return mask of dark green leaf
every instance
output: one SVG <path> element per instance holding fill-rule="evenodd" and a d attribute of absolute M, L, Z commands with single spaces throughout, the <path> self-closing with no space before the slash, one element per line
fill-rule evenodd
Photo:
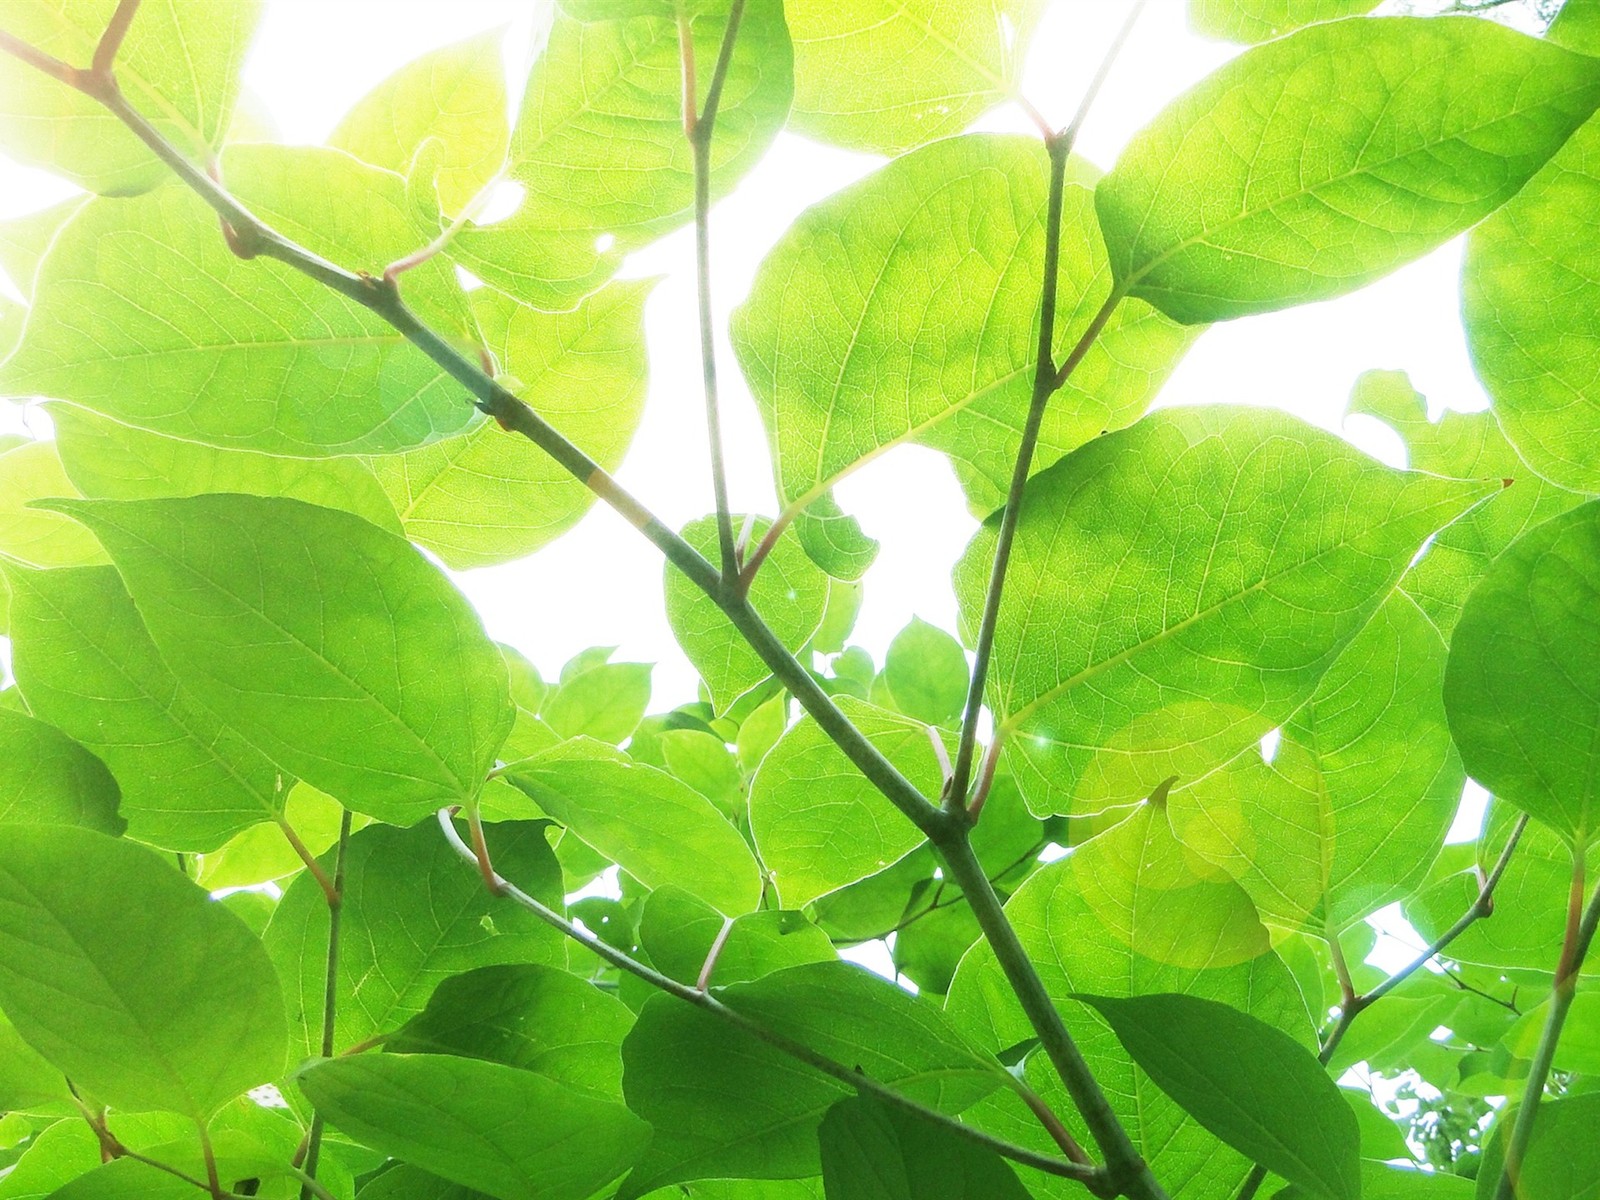
<path fill-rule="evenodd" d="M 639 1155 L 649 1138 L 649 1128 L 621 1105 L 579 1093 L 547 1076 L 479 1060 L 426 1054 L 382 1054 L 327 1060 L 303 1070 L 297 1078 L 300 1088 L 335 1127 L 375 1149 L 502 1200 L 582 1200 L 622 1174 Z"/>
<path fill-rule="evenodd" d="M 1313 1194 L 1336 1200 L 1357 1200 L 1361 1193 L 1359 1170 L 1360 1138 L 1355 1116 L 1315 1057 L 1287 1034 L 1225 1004 L 1175 993 L 1118 998 L 1079 995 L 1110 1023 L 1130 1055 L 1153 1080 L 1200 1123 L 1231 1146 Z"/>
<path fill-rule="evenodd" d="M 278 1077 L 285 1059 L 285 1018 L 273 968 L 260 943 L 242 923 L 146 848 L 88 830 L 60 827 L 0 827 L 0 1005 L 25 1040 L 91 1097 L 129 1111 L 163 1109 L 203 1119 L 237 1094 Z"/>
<path fill-rule="evenodd" d="M 769 911 L 746 914 L 735 919 L 724 938 L 722 932 L 726 918 L 682 888 L 670 885 L 655 889 L 646 900 L 639 917 L 638 939 L 654 967 L 680 982 L 697 984 L 713 945 L 722 940 L 708 983 L 714 987 L 746 982 L 792 966 L 833 960 L 837 957 L 827 935 L 797 911 Z"/>
<path fill-rule="evenodd" d="M 425 1008 L 385 1042 L 389 1052 L 447 1054 L 480 1059 L 538 1073 L 575 1089 L 622 1102 L 621 1043 L 634 1018 L 623 1004 L 590 983 L 559 969 L 526 962 L 482 967 L 444 980 L 434 991 Z"/>
<path fill-rule="evenodd" d="M 424 1009 L 436 986 L 449 977 L 479 966 L 510 962 L 564 965 L 566 951 L 562 936 L 525 911 L 490 895 L 474 867 L 460 859 L 431 820 L 407 830 L 375 824 L 352 835 L 347 852 L 334 1047 L 340 1053 L 378 1034 L 391 1033 Z M 304 873 L 287 887 L 263 938 L 283 982 L 297 1059 L 314 1053 L 321 1042 L 326 976 L 328 911 L 320 884 Z M 541 822 L 503 822 L 489 827 L 488 839 L 497 870 L 550 907 L 561 909 L 561 876 Z M 334 856 L 331 852 L 321 860 L 331 876 Z"/>
<path fill-rule="evenodd" d="M 1028 1200 L 1029 1192 L 1020 1184 L 1011 1166 L 992 1151 L 974 1145 L 904 1110 L 862 1095 L 837 1102 L 819 1127 L 822 1172 L 828 1200 Z"/>

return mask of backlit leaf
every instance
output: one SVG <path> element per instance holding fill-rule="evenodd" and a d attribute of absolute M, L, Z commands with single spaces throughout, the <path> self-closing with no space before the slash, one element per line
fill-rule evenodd
<path fill-rule="evenodd" d="M 1191 28 L 1205 36 L 1240 42 L 1261 42 L 1280 36 L 1304 25 L 1367 13 L 1377 6 L 1376 0 L 1188 0 L 1188 17 Z"/>
<path fill-rule="evenodd" d="M 358 811 L 400 822 L 414 821 L 445 805 L 473 800 L 513 721 L 507 668 L 465 599 L 405 541 L 350 514 L 282 498 L 212 495 L 170 500 L 74 502 L 71 510 L 106 543 L 155 642 L 184 685 L 288 770 Z"/>
<path fill-rule="evenodd" d="M 819 1128 L 823 1178 L 830 1200 L 1028 1200 L 1030 1193 L 1022 1186 L 1011 1166 L 991 1150 L 979 1147 L 901 1109 L 862 1095 L 837 1102 Z"/>
<path fill-rule="evenodd" d="M 1600 64 L 1489 21 L 1400 17 L 1347 20 L 1311 26 L 1242 54 L 1180 97 L 1131 143 L 1097 191 L 1097 206 L 1118 284 L 1182 322 L 1206 322 L 1329 298 L 1358 288 L 1463 232 L 1516 193 L 1600 104 Z"/>
<path fill-rule="evenodd" d="M 124 832 L 125 823 L 117 814 L 119 791 L 115 780 L 102 762 L 56 728 L 24 714 L 0 709 L 0 824 L 74 824 L 116 836 Z"/>
<path fill-rule="evenodd" d="M 23 1038 L 75 1082 L 82 1092 L 127 1111 L 170 1110 L 203 1120 L 235 1095 L 278 1076 L 285 1058 L 285 1019 L 272 965 L 258 941 L 243 924 L 148 849 L 86 829 L 59 827 L 0 827 L 0 1004 Z"/>

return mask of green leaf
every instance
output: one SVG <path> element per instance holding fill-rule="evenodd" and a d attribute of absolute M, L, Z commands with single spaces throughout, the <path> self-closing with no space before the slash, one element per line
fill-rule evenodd
<path fill-rule="evenodd" d="M 1566 0 L 1547 31 L 1547 39 L 1576 51 L 1591 55 L 1600 54 L 1600 4 L 1593 0 Z"/>
<path fill-rule="evenodd" d="M 215 850 L 241 831 L 274 817 L 281 807 L 285 781 L 275 765 L 177 679 L 151 639 L 117 572 L 109 566 L 43 571 L 10 570 L 14 670 L 32 712 L 87 747 L 109 767 L 121 791 L 120 811 L 133 838 L 181 852 Z"/>
<path fill-rule="evenodd" d="M 1028 1200 L 1030 1193 L 1020 1184 L 1011 1166 L 992 1151 L 975 1145 L 919 1117 L 864 1095 L 841 1100 L 832 1107 L 818 1130 L 823 1178 L 829 1200 Z"/>
<path fill-rule="evenodd" d="M 1231 1196 L 1249 1167 L 1246 1158 L 1214 1139 L 1136 1067 L 1103 1020 L 1073 996 L 1078 993 L 1122 997 L 1179 992 L 1227 1004 L 1291 1035 L 1301 1045 L 1315 1046 L 1313 1029 L 1298 987 L 1286 966 L 1269 950 L 1269 939 L 1243 889 L 1181 847 L 1158 807 L 1145 804 L 1125 821 L 1077 846 L 1070 857 L 1039 869 L 1015 893 L 1005 907 L 1024 947 L 1132 1140 L 1171 1196 Z M 982 942 L 966 954 L 951 986 L 945 1009 L 960 1029 L 997 1053 L 1030 1041 L 1035 1034 L 988 945 Z M 1051 1154 L 1053 1144 L 1026 1108 L 990 1103 L 975 1108 L 968 1118 L 994 1133 Z M 1071 1103 L 1044 1056 L 1035 1052 L 1027 1059 L 1027 1077 L 1049 1104 Z"/>
<path fill-rule="evenodd" d="M 876 558 L 880 542 L 866 535 L 855 518 L 843 512 L 829 490 L 794 517 L 796 536 L 808 556 L 837 581 L 859 581 Z"/>
<path fill-rule="evenodd" d="M 1440 1170 L 1427 1171 L 1364 1159 L 1360 1164 L 1361 1192 L 1363 1200 L 1471 1200 L 1473 1193 L 1472 1180 Z M 1302 1200 L 1313 1193 L 1292 1185 L 1275 1193 L 1272 1200 Z"/>
<path fill-rule="evenodd" d="M 1252 43 L 1266 41 L 1308 24 L 1364 14 L 1377 7 L 1377 0 L 1188 0 L 1188 18 L 1191 29 L 1203 36 L 1238 42 Z"/>
<path fill-rule="evenodd" d="M 943 140 L 897 160 L 804 213 L 762 263 L 748 300 L 731 319 L 733 344 L 769 430 L 785 515 L 792 518 L 820 500 L 827 529 L 842 516 L 826 495 L 837 482 L 896 444 L 917 441 L 950 454 L 972 505 L 983 512 L 1000 506 L 1009 484 L 1035 370 L 1048 178 L 1047 156 L 1037 140 L 992 134 Z M 1041 469 L 1077 445 L 1138 418 L 1193 336 L 1137 302 L 1122 305 L 1046 415 L 1036 462 Z M 1112 288 L 1109 267 L 1095 226 L 1093 169 L 1074 159 L 1065 191 L 1057 343 L 1069 347 L 1085 332 Z"/>
<path fill-rule="evenodd" d="M 168 437 L 119 422 L 74 404 L 52 403 L 46 405 L 55 429 L 63 469 L 79 493 L 91 499 L 148 499 L 189 496 L 212 492 L 232 492 L 263 496 L 285 496 L 326 507 L 349 511 L 378 526 L 397 533 L 402 530 L 394 508 L 370 470 L 356 458 L 299 459 L 241 450 L 224 450 L 195 441 Z"/>
<path fill-rule="evenodd" d="M 1097 206 L 1118 285 L 1182 322 L 1212 321 L 1329 298 L 1362 286 L 1463 232 L 1512 196 L 1600 105 L 1600 64 L 1488 21 L 1403 18 L 1343 20 L 1312 26 L 1242 54 L 1173 102 L 1125 151 L 1097 192 Z M 1330 109 L 1331 93 L 1346 101 Z"/>
<path fill-rule="evenodd" d="M 923 835 L 891 806 L 809 716 L 790 728 L 766 756 L 751 785 L 750 830 L 787 908 L 799 908 L 821 896 L 882 870 L 921 844 Z M 923 724 L 847 697 L 838 697 L 839 708 L 880 752 L 926 795 L 938 795 L 944 770 L 934 748 L 935 733 Z"/>
<path fill-rule="evenodd" d="M 1600 502 L 1591 502 L 1540 525 L 1517 540 L 1497 560 L 1469 598 L 1451 646 L 1443 691 L 1450 727 L 1469 774 L 1495 794 L 1553 828 L 1582 852 L 1600 832 L 1600 750 L 1594 735 L 1600 724 L 1600 531 Z"/>
<path fill-rule="evenodd" d="M 1465 777 L 1451 742 L 1441 696 L 1446 648 L 1438 633 L 1409 597 L 1395 592 L 1333 664 L 1310 699 L 1284 727 L 1270 762 L 1255 746 L 1190 785 L 1175 785 L 1168 801 L 1174 827 L 1184 844 L 1227 870 L 1245 888 L 1269 925 L 1327 935 L 1338 932 L 1387 904 L 1405 897 L 1421 882 L 1438 852 L 1458 806 Z"/>
<path fill-rule="evenodd" d="M 115 836 L 124 832 L 127 824 L 116 813 L 120 795 L 116 782 L 102 762 L 56 728 L 24 714 L 0 709 L 0 824 L 73 824 Z"/>
<path fill-rule="evenodd" d="M 988 698 L 1003 745 L 1001 755 L 1036 814 L 1090 811 L 1143 798 L 1168 778 L 1194 779 L 1254 744 L 1303 705 L 1344 646 L 1365 625 L 1426 539 L 1500 486 L 1390 470 L 1329 435 L 1269 410 L 1167 409 L 1087 445 L 1030 483 L 1000 614 Z M 965 636 L 977 626 L 996 542 L 993 521 L 980 531 L 955 569 L 955 581 Z"/>
<path fill-rule="evenodd" d="M 811 963 L 834 961 L 837 956 L 828 937 L 798 911 L 786 910 L 748 913 L 733 920 L 723 935 L 726 918 L 682 888 L 671 884 L 655 889 L 646 899 L 639 917 L 638 940 L 654 967 L 682 983 L 697 984 L 711 949 L 722 939 L 708 985 L 721 986 L 746 982 L 786 968 Z"/>
<path fill-rule="evenodd" d="M 1525 189 L 1471 235 L 1463 271 L 1463 316 L 1474 365 L 1490 394 L 1499 423 L 1521 456 L 1543 477 L 1563 487 L 1586 492 L 1600 491 L 1600 469 L 1593 449 L 1600 434 L 1600 392 L 1591 367 L 1600 348 L 1600 239 L 1588 218 L 1600 200 L 1600 119 L 1585 124 Z"/>
<path fill-rule="evenodd" d="M 168 1110 L 203 1120 L 233 1096 L 278 1076 L 286 1056 L 284 1013 L 273 968 L 259 942 L 242 923 L 148 849 L 92 831 L 60 827 L 0 827 L 0 1004 L 23 1038 L 91 1097 L 127 1111 Z"/>
<path fill-rule="evenodd" d="M 252 886 L 283 879 L 304 868 L 305 863 L 287 837 L 284 826 L 293 831 L 312 856 L 319 856 L 337 841 L 344 808 L 336 800 L 302 782 L 296 782 L 284 796 L 282 823 L 256 824 L 235 835 L 216 851 L 204 854 L 196 880 L 210 890 Z M 366 824 L 366 818 L 356 818 L 357 829 Z"/>
<path fill-rule="evenodd" d="M 151 5 L 133 23 L 115 63 L 117 82 L 132 108 L 148 116 L 157 131 L 190 159 L 203 159 L 222 142 L 239 85 L 239 71 L 261 7 L 259 0 L 192 0 L 188 3 Z M 167 168 L 103 105 L 30 67 L 14 62 L 0 77 L 0 145 L 8 156 L 55 170 L 88 190 L 121 196 L 149 189 L 166 174 Z M 117 5 L 115 0 L 87 0 L 69 5 L 52 0 L 21 0 L 6 6 L 6 33 L 76 66 L 87 66 Z"/>
<path fill-rule="evenodd" d="M 974 3 L 897 3 L 888 0 L 790 0 L 785 6 L 794 43 L 795 97 L 791 125 L 797 132 L 845 147 L 895 156 L 923 143 L 956 134 L 989 109 L 1015 95 L 1029 38 L 1044 6 L 1039 0 L 984 0 Z"/>
<path fill-rule="evenodd" d="M 216 216 L 186 188 L 169 186 L 135 200 L 100 200 L 85 205 L 63 229 L 42 268 L 22 346 L 0 371 L 0 389 L 11 395 L 39 394 L 73 402 L 130 425 L 219 447 L 305 457 L 405 449 L 460 430 L 476 416 L 457 385 L 390 326 L 353 301 L 284 266 L 237 258 L 216 231 Z M 416 246 L 397 178 L 337 154 L 260 148 L 254 155 L 228 156 L 229 178 L 249 203 L 279 221 L 298 201 L 343 213 L 338 225 L 320 236 L 343 247 L 359 240 L 370 249 Z M 388 259 L 359 259 L 354 266 L 377 269 Z M 93 312 L 92 328 L 75 316 Z"/>
<path fill-rule="evenodd" d="M 81 1120 L 62 1120 L 44 1129 L 36 1135 L 15 1165 L 0 1177 L 0 1200 L 39 1200 L 56 1194 L 59 1189 L 101 1164 L 101 1153 L 98 1140 L 88 1124 Z"/>
<path fill-rule="evenodd" d="M 708 1178 L 800 1179 L 819 1170 L 816 1129 L 831 1105 L 854 1091 L 718 1018 L 669 996 L 647 1000 L 624 1045 L 624 1086 L 631 1107 L 656 1128 L 655 1140 L 618 1195 L 629 1200 L 670 1183 Z M 758 1023 L 946 1112 L 958 1112 L 1005 1082 L 999 1062 L 973 1049 L 933 1006 L 850 964 L 831 962 L 796 967 L 719 991 L 723 1002 Z"/>
<path fill-rule="evenodd" d="M 458 857 L 432 821 L 404 830 L 376 824 L 353 834 L 347 850 L 334 1045 L 339 1053 L 375 1035 L 392 1033 L 424 1009 L 435 988 L 448 977 L 481 966 L 507 962 L 533 962 L 564 966 L 566 948 L 559 934 L 524 911 L 489 894 L 476 870 Z M 263 938 L 283 983 L 297 1058 L 312 1054 L 321 1041 L 326 974 L 328 911 L 321 885 L 305 872 L 287 887 Z M 540 822 L 512 822 L 493 825 L 488 837 L 497 869 L 550 907 L 561 910 L 561 876 Z M 331 851 L 320 860 L 331 876 L 334 855 Z"/>
<path fill-rule="evenodd" d="M 1573 852 L 1562 835 L 1536 821 L 1525 829 L 1497 887 L 1494 919 L 1476 921 L 1450 944 L 1451 958 L 1461 963 L 1549 972 L 1560 950 L 1573 873 Z M 1485 826 L 1468 869 L 1458 869 L 1412 895 L 1405 903 L 1404 914 L 1424 939 L 1429 941 L 1443 934 L 1476 900 L 1482 879 L 1497 862 L 1518 812 L 1512 804 L 1496 800 L 1490 804 Z M 1599 840 L 1587 854 L 1586 870 L 1590 878 L 1600 878 L 1600 844 Z M 1582 968 L 1586 975 L 1600 975 L 1600 958 L 1588 956 Z M 1427 1025 L 1424 1035 L 1445 1022 L 1436 1019 Z M 1363 1020 L 1380 1019 L 1376 1010 Z"/>
<path fill-rule="evenodd" d="M 1349 412 L 1382 419 L 1403 437 L 1412 469 L 1459 478 L 1507 478 L 1515 483 L 1502 497 L 1467 514 L 1434 537 L 1425 554 L 1403 577 L 1400 585 L 1448 638 L 1469 592 L 1491 563 L 1517 536 L 1546 519 L 1581 503 L 1582 497 L 1551 484 L 1532 472 L 1507 441 L 1492 412 L 1445 412 L 1437 422 L 1428 421 L 1426 402 L 1403 372 L 1369 371 L 1359 377 L 1352 392 Z"/>
<path fill-rule="evenodd" d="M 625 754 L 588 739 L 577 739 L 508 767 L 505 777 L 531 797 L 540 809 L 649 888 L 677 882 L 726 915 L 736 915 L 756 909 L 762 890 L 760 870 L 740 834 L 705 797 L 664 772 L 630 761 Z"/>
<path fill-rule="evenodd" d="M 426 1008 L 386 1041 L 388 1052 L 447 1054 L 480 1059 L 539 1073 L 572 1088 L 622 1102 L 621 1042 L 633 1023 L 633 1014 L 615 997 L 565 971 L 535 964 L 518 963 L 483 967 L 442 981 L 429 1000 Z"/>
<path fill-rule="evenodd" d="M 623 254 L 690 220 L 693 208 L 692 152 L 682 129 L 681 65 L 677 21 L 669 16 L 585 23 L 558 11 L 541 58 L 535 63 L 510 142 L 510 178 L 525 190 L 515 214 L 491 226 L 468 226 L 454 239 L 450 252 L 481 279 L 539 307 L 563 310 L 612 274 Z M 711 195 L 721 197 L 761 158 L 788 115 L 792 89 L 791 53 L 781 0 L 749 0 L 740 28 L 716 120 Z M 726 13 L 708 13 L 691 19 L 699 98 L 703 101 L 723 37 Z"/>
<path fill-rule="evenodd" d="M 0 1012 L 0 1109 L 13 1113 L 48 1113 L 69 1116 L 73 1111 L 71 1094 L 65 1077 L 23 1040 L 9 1021 Z M 8 1198 L 6 1182 L 11 1176 L 0 1176 L 0 1200 Z"/>
<path fill-rule="evenodd" d="M 888 649 L 884 671 L 889 690 L 899 711 L 928 724 L 945 724 L 959 716 L 966 698 L 970 679 L 966 656 L 960 645 L 950 634 L 914 617 L 912 622 L 897 634 Z"/>
<path fill-rule="evenodd" d="M 506 92 L 501 63 L 501 34 L 497 29 L 432 51 L 401 67 L 365 96 L 345 115 L 327 143 L 368 163 L 406 175 L 420 148 L 432 139 L 440 149 L 433 182 L 442 211 L 457 214 L 495 176 L 504 162 L 509 134 L 506 111 Z"/>
<path fill-rule="evenodd" d="M 743 824 L 748 814 L 739 762 L 718 736 L 696 729 L 685 728 L 663 730 L 659 738 L 664 764 L 670 773 L 712 801 L 722 815 L 737 825 Z M 636 742 L 630 744 L 630 755 L 637 758 L 639 752 Z"/>
<path fill-rule="evenodd" d="M 642 416 L 647 377 L 642 309 L 655 281 L 619 281 L 598 291 L 568 312 L 545 313 L 486 288 L 474 293 L 470 302 L 481 336 L 505 374 L 502 380 L 537 412 L 609 471 L 618 467 Z M 493 565 L 530 554 L 573 526 L 595 501 L 595 494 L 541 451 L 485 419 L 467 431 L 402 454 L 371 459 L 370 464 L 402 519 L 407 535 L 457 569 Z"/>
<path fill-rule="evenodd" d="M 1211 1132 L 1244 1154 L 1314 1194 L 1337 1200 L 1357 1200 L 1361 1193 L 1358 1169 L 1360 1145 L 1356 1118 L 1315 1056 L 1286 1034 L 1226 1004 L 1181 994 L 1162 994 L 1120 998 L 1080 995 L 1106 1018 L 1133 1059 L 1165 1091 Z"/>
<path fill-rule="evenodd" d="M 34 507 L 34 501 L 63 498 L 78 498 L 79 493 L 65 473 L 56 445 L 51 442 L 27 442 L 0 453 L 0 558 L 40 567 L 78 566 L 106 562 L 105 556 L 91 534 L 60 514 Z"/>
<path fill-rule="evenodd" d="M 514 718 L 505 663 L 464 598 L 412 546 L 352 515 L 284 498 L 210 495 L 182 499 L 74 502 L 69 511 L 90 526 L 112 554 L 158 647 L 189 689 L 291 772 L 360 812 L 404 823 L 475 798 Z"/>
<path fill-rule="evenodd" d="M 557 688 L 546 697 L 538 715 L 561 738 L 568 739 L 582 736 L 613 744 L 624 742 L 638 726 L 650 701 L 652 666 L 641 663 L 609 663 L 604 657 L 569 673 L 565 667 Z"/>
<path fill-rule="evenodd" d="M 649 1128 L 621 1105 L 586 1096 L 549 1077 L 480 1060 L 425 1054 L 380 1054 L 328 1060 L 309 1067 L 297 1076 L 300 1088 L 335 1127 L 375 1149 L 502 1200 L 582 1200 L 622 1174 L 637 1159 L 649 1137 Z"/>
<path fill-rule="evenodd" d="M 1600 1119 L 1600 1094 L 1589 1093 L 1542 1101 L 1531 1141 L 1528 1146 L 1516 1181 L 1515 1194 L 1519 1200 L 1593 1200 L 1600 1192 L 1600 1149 L 1592 1135 L 1596 1121 Z M 1476 1194 L 1481 1200 L 1492 1200 L 1503 1168 L 1504 1145 L 1512 1125 L 1514 1109 L 1499 1115 L 1489 1137 L 1485 1137 Z"/>
<path fill-rule="evenodd" d="M 709 596 L 669 563 L 664 574 L 667 618 L 677 642 L 704 681 L 717 712 L 724 712 L 742 695 L 770 676 L 770 669 Z M 829 594 L 829 579 L 793 540 L 779 540 L 760 567 L 748 592 L 750 603 L 790 652 L 797 652 L 814 636 L 823 618 Z M 713 562 L 721 562 L 716 517 L 710 515 L 691 522 L 680 531 L 685 541 Z M 750 545 L 756 545 L 772 523 L 764 517 L 750 520 Z M 745 526 L 747 518 L 736 514 L 732 521 L 736 538 Z"/>

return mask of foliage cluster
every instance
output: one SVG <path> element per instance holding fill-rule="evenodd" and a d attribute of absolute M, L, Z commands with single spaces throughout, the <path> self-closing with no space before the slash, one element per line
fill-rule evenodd
<path fill-rule="evenodd" d="M 1472 14 L 1374 15 L 1375 0 L 1190 0 L 1195 28 L 1249 46 L 1166 108 L 1105 173 L 1073 154 L 1079 115 L 1035 138 L 963 132 L 1017 89 L 1040 0 L 562 0 L 527 79 L 506 77 L 497 35 L 434 49 L 361 99 L 322 148 L 264 143 L 234 111 L 257 0 L 9 0 L 0 9 L 0 149 L 78 183 L 87 195 L 0 228 L 0 261 L 22 300 L 0 309 L 0 394 L 44 409 L 54 434 L 0 452 L 0 607 L 15 677 L 0 707 L 0 1200 L 723 1198 L 753 1200 L 1066 1197 L 1579 1200 L 1600 1178 L 1600 996 L 1589 951 L 1600 907 L 1600 483 L 1600 1 L 1569 0 L 1541 38 Z M 1492 411 L 1431 415 L 1403 374 L 1370 372 L 1350 402 L 1403 437 L 1411 467 L 1396 470 L 1283 413 L 1225 407 L 1152 408 L 1165 378 L 1207 325 L 1347 294 L 1466 232 L 1462 320 Z M 665 556 L 664 608 L 704 687 L 699 703 L 650 713 L 650 668 L 589 650 L 548 680 L 486 632 L 448 573 L 530 555 L 600 500 L 622 512 Z M 727 510 L 708 272 L 712 209 L 785 130 L 886 157 L 878 170 L 800 216 L 763 262 L 729 332 L 770 437 L 778 512 Z M 616 277 L 627 253 L 692 223 L 717 511 L 674 532 L 610 477 L 641 417 L 647 282 Z M 836 484 L 892 447 L 915 442 L 947 454 L 982 527 L 954 570 L 961 628 L 906 627 L 879 664 L 848 640 L 876 544 L 833 497 Z M 1394 903 L 1431 943 L 1398 974 L 1370 968 L 1371 914 Z M 1443 848 L 1469 776 L 1494 795 L 1479 839 Z M 888 938 L 902 988 L 840 960 L 842 947 Z M 506 182 L 522 192 L 510 217 L 479 219 Z M 621 897 L 566 900 L 614 869 Z M 1383 1088 L 1338 1087 L 1359 1063 Z"/>

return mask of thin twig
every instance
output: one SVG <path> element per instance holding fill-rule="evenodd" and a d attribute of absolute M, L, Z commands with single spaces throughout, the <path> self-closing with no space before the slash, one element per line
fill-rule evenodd
<path fill-rule="evenodd" d="M 110 77 L 117 56 L 140 4 L 140 0 L 120 0 L 98 42 L 92 58 L 91 71 L 101 76 Z"/>
<path fill-rule="evenodd" d="M 303 863 L 306 869 L 319 884 L 327 901 L 331 905 L 336 902 L 337 890 L 334 880 L 329 877 L 315 856 L 293 828 L 284 813 L 276 813 L 273 819 L 290 846 Z"/>
<path fill-rule="evenodd" d="M 734 925 L 733 918 L 725 916 L 721 927 L 708 950 L 697 978 L 695 986 L 697 991 L 704 992 L 708 990 L 717 963 Z"/>
<path fill-rule="evenodd" d="M 704 400 L 722 577 L 727 585 L 737 587 L 740 576 L 740 564 L 732 525 L 720 411 L 711 290 L 709 210 L 711 178 L 711 151 L 718 106 L 743 15 L 746 0 L 735 0 L 730 8 L 718 58 L 702 112 L 695 117 L 696 102 L 692 24 L 687 17 L 679 16 L 680 43 L 682 48 L 685 129 L 693 157 L 697 296 Z"/>
<path fill-rule="evenodd" d="M 1064 129 L 1061 135 L 1069 149 L 1073 146 L 1093 106 L 1117 59 L 1128 40 L 1148 0 L 1134 0 L 1129 13 L 1103 58 L 1097 71 L 1090 83 L 1071 122 Z"/>
<path fill-rule="evenodd" d="M 921 1104 L 855 1068 L 836 1061 L 791 1038 L 763 1026 L 705 990 L 672 979 L 591 934 L 508 881 L 502 880 L 499 893 L 607 962 L 662 991 L 699 1008 L 855 1090 L 922 1117 L 963 1138 L 1011 1160 L 1052 1175 L 1084 1183 L 1099 1195 L 1105 1195 L 1106 1174 L 1100 1169 L 1038 1153 L 993 1136 Z M 447 840 L 465 862 L 476 865 L 477 855 L 456 830 L 449 809 L 439 811 L 438 822 Z"/>
<path fill-rule="evenodd" d="M 347 852 L 352 824 L 352 811 L 346 807 L 342 812 L 331 891 L 328 895 L 329 928 L 326 961 L 321 1048 L 321 1056 L 328 1059 L 334 1055 L 338 995 L 339 961 Z M 305 1154 L 296 1167 L 304 1172 L 300 1200 L 310 1200 L 318 1167 L 323 1129 L 322 1114 L 316 1111 L 313 1115 L 305 1146 Z"/>

